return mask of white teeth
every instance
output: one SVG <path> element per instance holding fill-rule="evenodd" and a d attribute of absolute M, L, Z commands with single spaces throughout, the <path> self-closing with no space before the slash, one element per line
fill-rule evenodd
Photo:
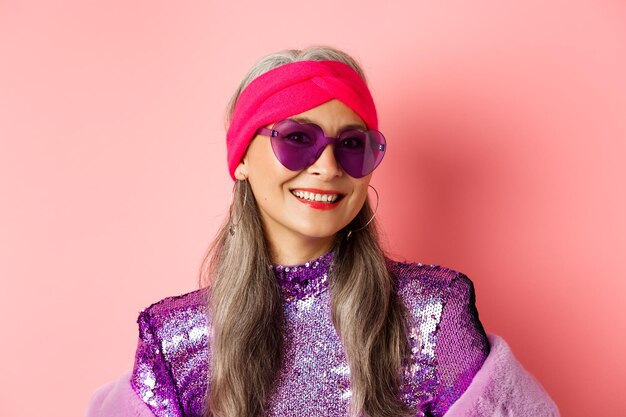
<path fill-rule="evenodd" d="M 318 194 L 305 191 L 293 190 L 292 193 L 297 197 L 305 200 L 323 202 L 335 202 L 338 198 L 338 194 Z"/>

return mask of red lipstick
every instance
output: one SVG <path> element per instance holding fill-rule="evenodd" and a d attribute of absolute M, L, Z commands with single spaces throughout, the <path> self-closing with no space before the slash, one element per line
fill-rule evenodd
<path fill-rule="evenodd" d="M 324 190 L 312 188 L 296 188 L 291 190 L 292 195 L 299 201 L 304 204 L 305 204 L 314 209 L 321 210 L 330 210 L 335 208 L 339 205 L 342 198 L 343 194 L 333 190 Z M 318 194 L 333 194 L 338 196 L 337 200 L 333 202 L 327 202 L 304 199 L 299 197 L 294 194 L 294 191 L 298 191 L 311 193 Z"/>

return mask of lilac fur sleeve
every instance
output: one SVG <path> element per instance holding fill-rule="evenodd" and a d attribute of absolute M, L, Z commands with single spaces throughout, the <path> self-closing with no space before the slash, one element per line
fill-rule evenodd
<path fill-rule="evenodd" d="M 91 399 L 86 413 L 86 417 L 154 417 L 154 415 L 144 402 L 140 399 L 132 389 L 130 385 L 130 373 L 126 373 L 117 381 L 108 384 L 98 389 Z"/>
<path fill-rule="evenodd" d="M 463 274 L 459 274 L 449 285 L 437 336 L 437 342 L 435 351 L 437 360 L 436 371 L 439 382 L 434 401 L 431 405 L 431 413 L 436 416 L 442 416 L 457 399 L 461 396 L 483 364 L 489 352 L 489 343 L 475 306 L 475 295 L 472 282 Z"/>
<path fill-rule="evenodd" d="M 444 417 L 503 417 L 507 416 L 524 417 L 559 417 L 560 413 L 556 405 L 541 385 L 517 360 L 507 344 L 502 338 L 490 334 L 489 339 L 491 350 L 487 359 L 469 386 L 460 398 L 453 404 Z"/>

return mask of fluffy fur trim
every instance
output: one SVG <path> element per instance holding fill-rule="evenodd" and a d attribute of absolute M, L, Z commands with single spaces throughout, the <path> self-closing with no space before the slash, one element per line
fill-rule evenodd
<path fill-rule="evenodd" d="M 468 388 L 460 398 L 453 404 L 444 417 L 559 417 L 560 415 L 556 405 L 540 384 L 516 359 L 507 343 L 501 338 L 495 335 L 489 334 L 488 336 L 491 346 L 490 354 Z"/>

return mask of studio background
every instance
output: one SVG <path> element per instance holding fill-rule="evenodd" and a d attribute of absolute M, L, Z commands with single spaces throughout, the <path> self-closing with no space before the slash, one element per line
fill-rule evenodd
<path fill-rule="evenodd" d="M 224 115 L 227 102 L 246 71 L 258 58 L 280 49 L 321 44 L 337 46 L 358 58 L 366 70 L 390 150 L 373 180 L 381 199 L 378 216 L 388 252 L 397 258 L 444 265 L 466 273 L 475 283 L 479 315 L 487 331 L 504 336 L 521 362 L 539 379 L 567 417 L 625 416 L 623 393 L 626 371 L 626 323 L 624 301 L 626 111 L 626 12 L 623 1 L 395 1 L 237 2 L 57 1 L 7 1 L 0 3 L 0 313 L 1 345 L 0 416 L 82 416 L 93 391 L 132 368 L 137 338 L 136 318 L 140 310 L 162 298 L 196 289 L 200 260 L 229 206 L 232 183 L 226 170 Z"/>

